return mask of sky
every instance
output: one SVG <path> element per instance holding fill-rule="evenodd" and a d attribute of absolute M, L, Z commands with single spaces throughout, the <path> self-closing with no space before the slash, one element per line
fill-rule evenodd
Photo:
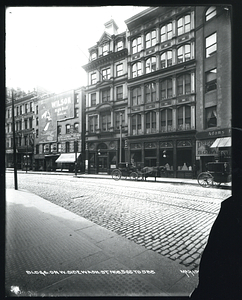
<path fill-rule="evenodd" d="M 38 86 L 42 87 L 54 93 L 59 93 L 87 85 L 87 76 L 82 66 L 88 63 L 88 48 L 93 47 L 102 35 L 105 29 L 104 24 L 111 19 L 114 19 L 119 28 L 118 33 L 126 31 L 126 25 L 124 21 L 147 8 L 143 6 L 102 6 L 98 7 L 10 7 L 6 9 L 6 86 L 13 88 L 19 87 L 26 92 L 31 91 Z"/>

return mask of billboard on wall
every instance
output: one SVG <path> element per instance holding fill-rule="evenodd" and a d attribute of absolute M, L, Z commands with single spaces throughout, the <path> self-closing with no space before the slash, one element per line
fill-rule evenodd
<path fill-rule="evenodd" d="M 74 118 L 74 90 L 66 92 L 60 94 L 49 97 L 39 101 L 39 141 L 45 143 L 57 141 L 57 121 L 62 120 L 66 118 Z"/>

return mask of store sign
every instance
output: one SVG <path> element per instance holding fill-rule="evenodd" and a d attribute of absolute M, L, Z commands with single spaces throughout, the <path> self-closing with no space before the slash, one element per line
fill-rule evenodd
<path fill-rule="evenodd" d="M 39 142 L 48 142 L 57 141 L 57 121 L 67 118 L 74 118 L 74 90 L 72 91 L 66 92 L 56 95 L 50 97 L 39 101 Z"/>
<path fill-rule="evenodd" d="M 231 135 L 231 130 L 230 128 L 227 128 L 223 129 L 211 130 L 199 132 L 196 133 L 196 137 L 197 139 L 210 138 L 216 137 L 229 136 Z"/>
<path fill-rule="evenodd" d="M 215 155 L 216 153 L 216 149 L 214 148 L 210 148 L 210 147 L 213 143 L 216 140 L 214 139 L 211 139 L 207 140 L 197 140 L 196 143 L 196 156 L 208 156 Z"/>

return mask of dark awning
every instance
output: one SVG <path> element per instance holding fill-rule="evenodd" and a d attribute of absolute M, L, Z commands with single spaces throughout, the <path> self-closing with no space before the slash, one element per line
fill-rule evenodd
<path fill-rule="evenodd" d="M 210 147 L 211 148 L 215 148 L 219 147 L 217 148 L 227 147 L 231 147 L 231 137 L 224 137 L 222 138 L 217 138 L 214 142 Z"/>
<path fill-rule="evenodd" d="M 76 154 L 74 153 L 65 153 L 61 154 L 57 160 L 54 162 L 59 163 L 74 163 L 75 161 L 75 156 Z M 81 153 L 77 153 L 77 159 L 78 158 L 80 154 Z"/>

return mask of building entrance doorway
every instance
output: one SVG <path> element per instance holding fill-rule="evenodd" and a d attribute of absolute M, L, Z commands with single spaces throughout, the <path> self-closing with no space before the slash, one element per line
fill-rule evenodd
<path fill-rule="evenodd" d="M 102 173 L 107 174 L 107 156 L 99 156 L 98 159 L 98 173 Z"/>

